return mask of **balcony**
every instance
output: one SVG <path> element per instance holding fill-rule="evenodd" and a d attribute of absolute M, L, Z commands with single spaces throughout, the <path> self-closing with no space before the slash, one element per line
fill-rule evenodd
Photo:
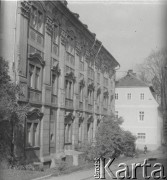
<path fill-rule="evenodd" d="M 57 95 L 52 94 L 51 100 L 52 104 L 57 106 Z"/>
<path fill-rule="evenodd" d="M 79 102 L 79 109 L 83 109 L 83 102 Z"/>
<path fill-rule="evenodd" d="M 29 96 L 27 97 L 29 97 L 29 101 L 32 102 L 36 102 L 34 103 L 38 102 L 36 103 L 41 103 L 42 99 L 42 92 L 38 90 L 29 88 L 29 93 L 28 91 Z"/>
<path fill-rule="evenodd" d="M 65 98 L 65 108 L 69 109 L 73 109 L 73 100 L 71 99 Z"/>

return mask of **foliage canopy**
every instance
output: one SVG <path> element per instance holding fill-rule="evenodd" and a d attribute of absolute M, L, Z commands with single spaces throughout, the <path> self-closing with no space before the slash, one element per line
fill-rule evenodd
<path fill-rule="evenodd" d="M 136 137 L 131 134 L 132 133 L 128 131 L 124 131 L 121 127 L 122 122 L 123 122 L 121 118 L 117 119 L 113 114 L 112 116 L 106 117 L 104 118 L 103 122 L 101 122 L 97 132 L 96 135 L 95 143 L 92 145 L 88 145 L 85 149 L 86 158 L 91 161 L 94 160 L 95 157 L 116 158 L 123 154 L 127 156 L 133 156 L 135 152 L 135 145 Z"/>
<path fill-rule="evenodd" d="M 15 83 L 11 81 L 10 77 L 8 74 L 8 64 L 1 56 L 0 58 L 0 159 L 5 158 L 11 157 L 14 158 L 16 148 L 20 154 L 20 150 L 21 148 L 22 150 L 24 142 L 19 140 L 18 137 L 23 138 L 23 130 L 24 120 L 28 111 L 29 107 L 29 105 L 19 102 L 19 97 L 24 94 L 22 94 L 21 87 L 19 84 L 15 84 Z"/>

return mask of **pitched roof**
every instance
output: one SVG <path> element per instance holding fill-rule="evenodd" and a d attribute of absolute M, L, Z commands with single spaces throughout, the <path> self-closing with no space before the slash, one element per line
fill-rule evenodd
<path fill-rule="evenodd" d="M 122 78 L 117 82 L 116 83 L 116 87 L 149 87 L 149 85 L 144 82 L 136 77 L 135 72 L 134 74 L 132 70 L 129 70 L 126 76 Z"/>

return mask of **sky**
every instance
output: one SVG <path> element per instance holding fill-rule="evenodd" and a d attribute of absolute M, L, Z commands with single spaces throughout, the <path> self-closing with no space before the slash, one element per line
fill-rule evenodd
<path fill-rule="evenodd" d="M 117 76 L 121 76 L 129 69 L 134 69 L 135 71 L 136 64 L 141 63 L 148 57 L 153 50 L 157 51 L 163 48 L 165 44 L 164 41 L 164 28 L 165 16 L 164 12 L 165 8 L 165 5 L 159 1 L 120 1 L 111 1 L 107 0 L 99 1 L 95 0 L 89 1 L 90 0 L 78 1 L 68 0 L 68 7 L 71 11 L 79 14 L 79 18 L 81 22 L 88 25 L 88 29 L 92 32 L 96 34 L 97 39 L 101 41 L 102 43 L 120 64 L 121 66 L 117 73 Z"/>

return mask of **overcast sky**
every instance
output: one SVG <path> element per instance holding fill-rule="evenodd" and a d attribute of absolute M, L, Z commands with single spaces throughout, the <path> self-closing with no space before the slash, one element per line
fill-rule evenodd
<path fill-rule="evenodd" d="M 163 12 L 165 6 L 160 3 L 146 3 L 142 2 L 134 3 L 126 1 L 126 3 L 121 2 L 121 3 L 110 1 L 76 1 L 68 0 L 68 8 L 72 11 L 80 15 L 80 19 L 83 23 L 88 25 L 89 30 L 95 33 L 97 37 L 115 58 L 119 62 L 121 66 L 120 71 L 126 71 L 135 67 L 135 64 L 143 61 L 153 50 L 157 50 L 161 49 L 164 45 L 163 38 L 164 40 L 164 32 L 163 32 L 165 17 Z M 148 0 L 144 2 L 149 2 Z"/>

